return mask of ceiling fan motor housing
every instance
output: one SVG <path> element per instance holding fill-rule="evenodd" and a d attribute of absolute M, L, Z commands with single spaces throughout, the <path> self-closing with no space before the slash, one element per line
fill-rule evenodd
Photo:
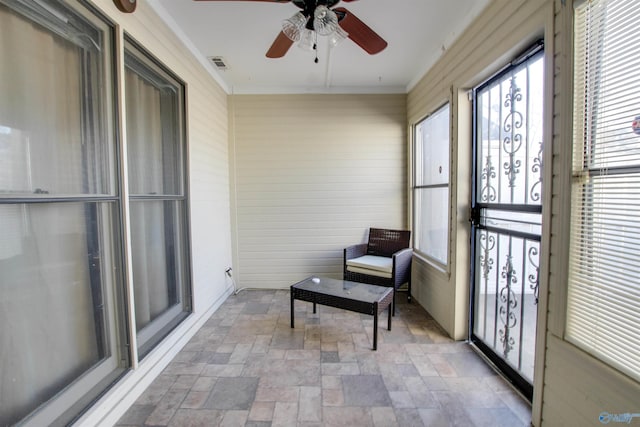
<path fill-rule="evenodd" d="M 340 0 L 292 0 L 292 3 L 299 8 L 302 9 L 302 13 L 307 17 L 312 16 L 317 6 L 323 5 L 330 8 L 336 5 Z"/>

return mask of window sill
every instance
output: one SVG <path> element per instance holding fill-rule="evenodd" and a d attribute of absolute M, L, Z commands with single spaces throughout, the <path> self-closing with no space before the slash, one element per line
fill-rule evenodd
<path fill-rule="evenodd" d="M 419 252 L 414 249 L 414 259 L 416 259 L 422 264 L 444 275 L 448 278 L 451 276 L 449 265 L 445 265 Z"/>

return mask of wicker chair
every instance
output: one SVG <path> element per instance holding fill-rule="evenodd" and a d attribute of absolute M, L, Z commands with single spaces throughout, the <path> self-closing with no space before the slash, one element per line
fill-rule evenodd
<path fill-rule="evenodd" d="M 344 249 L 343 268 L 343 274 L 344 280 L 373 284 L 383 286 L 394 287 L 393 313 L 395 314 L 395 297 L 396 291 L 403 283 L 408 283 L 408 301 L 411 301 L 411 272 L 412 250 L 409 245 L 410 239 L 410 230 L 395 230 L 370 228 L 367 243 L 353 245 Z"/>

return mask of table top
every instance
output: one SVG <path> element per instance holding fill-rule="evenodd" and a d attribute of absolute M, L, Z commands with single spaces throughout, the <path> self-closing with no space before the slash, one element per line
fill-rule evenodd
<path fill-rule="evenodd" d="M 328 278 L 315 276 L 310 277 L 291 286 L 293 288 L 307 291 L 370 303 L 378 302 L 394 290 L 390 287 L 388 287 L 368 284 Z"/>

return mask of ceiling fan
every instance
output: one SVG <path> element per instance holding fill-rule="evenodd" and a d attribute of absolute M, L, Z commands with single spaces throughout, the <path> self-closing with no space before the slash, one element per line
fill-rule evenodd
<path fill-rule="evenodd" d="M 342 7 L 334 7 L 340 0 L 195 0 L 199 1 L 255 1 L 279 3 L 292 3 L 302 10 L 283 22 L 282 29 L 266 53 L 267 58 L 279 58 L 285 55 L 294 42 L 299 42 L 300 47 L 316 50 L 317 35 L 329 36 L 329 46 L 334 46 L 342 40 L 347 37 L 368 53 L 372 55 L 378 53 L 387 47 L 387 42 L 368 26 L 348 10 Z M 356 0 L 341 0 L 347 3 Z"/>

